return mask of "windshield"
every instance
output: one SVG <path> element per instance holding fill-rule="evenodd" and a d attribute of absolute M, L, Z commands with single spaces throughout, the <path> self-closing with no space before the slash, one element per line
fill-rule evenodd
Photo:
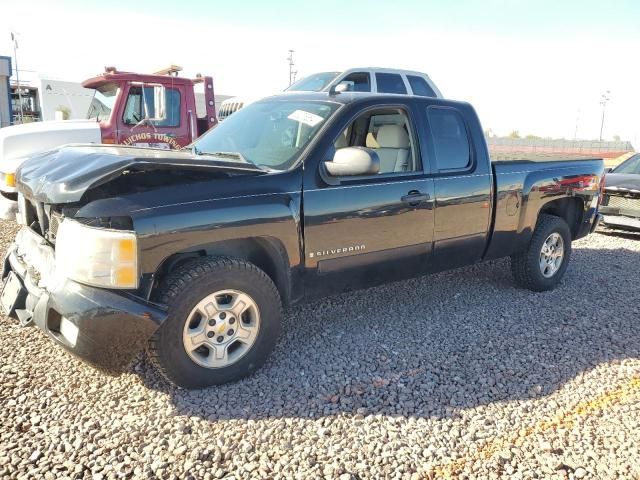
<path fill-rule="evenodd" d="M 251 104 L 230 116 L 191 145 L 198 154 L 209 154 L 244 160 L 260 167 L 279 170 L 289 169 L 297 160 L 304 149 L 315 136 L 325 122 L 338 107 L 337 104 L 318 102 L 266 100 Z"/>
<path fill-rule="evenodd" d="M 613 170 L 613 173 L 628 174 L 640 174 L 640 155 L 635 155 L 630 158 L 621 164 Z"/>
<path fill-rule="evenodd" d="M 96 88 L 95 91 L 94 96 L 89 107 L 86 118 L 89 119 L 94 119 L 97 121 L 104 121 L 109 119 L 115 102 L 118 90 L 117 84 L 106 84 Z"/>
<path fill-rule="evenodd" d="M 336 77 L 341 72 L 323 72 L 308 76 L 294 83 L 285 90 L 287 91 L 321 91 L 329 85 Z"/>

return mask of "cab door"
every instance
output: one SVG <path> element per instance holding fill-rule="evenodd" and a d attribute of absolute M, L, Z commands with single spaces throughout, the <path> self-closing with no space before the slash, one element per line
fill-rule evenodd
<path fill-rule="evenodd" d="M 423 143 L 429 147 L 434 184 L 435 198 L 433 269 L 438 270 L 448 269 L 471 264 L 482 259 L 487 243 L 490 231 L 492 212 L 492 179 L 489 160 L 485 151 L 482 147 L 484 140 L 478 137 L 481 133 L 479 128 L 472 129 L 471 125 L 479 125 L 479 121 L 471 107 L 463 104 L 455 106 L 440 106 L 424 100 L 420 113 L 428 127 L 421 129 L 424 138 Z"/>
<path fill-rule="evenodd" d="M 156 88 L 155 84 L 132 83 L 127 84 L 123 109 L 118 118 L 118 143 L 126 145 L 167 149 L 178 149 L 191 142 L 190 127 L 186 119 L 185 98 L 183 86 Z M 159 110 L 161 104 L 164 109 L 164 116 Z M 157 98 L 161 95 L 165 97 L 163 99 Z"/>
<path fill-rule="evenodd" d="M 395 103 L 370 105 L 356 111 L 335 127 L 330 139 L 333 143 L 320 154 L 313 166 L 305 166 L 303 197 L 305 270 L 307 274 L 304 288 L 308 297 L 360 288 L 420 274 L 428 268 L 432 246 L 434 218 L 433 213 L 434 188 L 432 179 L 425 175 L 424 165 L 414 121 L 414 114 L 409 103 Z M 376 151 L 381 161 L 380 174 L 371 176 L 347 178 L 343 176 L 337 183 L 322 173 L 322 162 L 332 159 L 336 150 L 350 146 L 366 146 Z"/>

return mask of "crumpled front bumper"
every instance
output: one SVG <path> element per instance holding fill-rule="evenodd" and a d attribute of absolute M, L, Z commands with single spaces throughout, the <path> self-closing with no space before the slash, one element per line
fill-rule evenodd
<path fill-rule="evenodd" d="M 26 291 L 12 315 L 25 323 L 31 321 L 50 336 L 55 342 L 94 366 L 113 372 L 123 372 L 137 354 L 146 347 L 148 340 L 166 318 L 166 312 L 160 307 L 128 293 L 88 286 L 66 279 L 44 282 L 39 278 L 40 274 L 32 264 L 27 263 L 25 259 L 43 259 L 47 263 L 53 260 L 52 250 L 41 237 L 30 231 L 26 237 L 32 240 L 34 236 L 43 240 L 36 245 L 29 245 L 30 253 L 23 252 L 16 243 L 11 246 L 5 258 L 2 276 L 3 280 L 13 271 L 19 278 L 22 286 Z M 39 254 L 32 249 L 43 249 Z M 47 266 L 39 265 L 40 269 L 45 270 Z"/>

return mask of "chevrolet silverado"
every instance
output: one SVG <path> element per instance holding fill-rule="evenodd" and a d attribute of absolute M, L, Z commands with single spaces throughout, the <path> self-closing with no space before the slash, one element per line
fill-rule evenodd
<path fill-rule="evenodd" d="M 308 299 L 509 256 L 516 284 L 538 292 L 557 287 L 569 265 L 572 241 L 587 235 L 598 226 L 603 160 L 491 161 L 477 114 L 468 103 L 419 96 L 332 92 L 290 93 L 263 99 L 239 111 L 180 152 L 115 146 L 71 146 L 33 156 L 19 168 L 17 180 L 21 230 L 6 256 L 3 273 L 5 283 L 0 300 L 3 310 L 25 325 L 37 325 L 57 343 L 92 364 L 110 371 L 122 371 L 143 350 L 168 380 L 184 388 L 199 388 L 239 379 L 260 368 L 278 340 L 282 307 Z"/>

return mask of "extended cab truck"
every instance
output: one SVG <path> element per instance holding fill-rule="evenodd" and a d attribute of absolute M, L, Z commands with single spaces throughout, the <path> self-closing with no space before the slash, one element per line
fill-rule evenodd
<path fill-rule="evenodd" d="M 310 298 L 511 255 L 512 271 L 517 284 L 536 291 L 553 289 L 566 272 L 573 240 L 589 234 L 597 224 L 603 161 L 491 162 L 478 118 L 470 104 L 411 96 L 311 93 L 274 96 L 249 105 L 197 140 L 189 151 L 178 152 L 103 146 L 68 147 L 31 158 L 17 174 L 22 229 L 7 254 L 3 275 L 7 280 L 0 300 L 4 310 L 25 324 L 35 323 L 59 344 L 97 366 L 120 372 L 143 348 L 168 380 L 188 389 L 231 381 L 251 373 L 262 364 L 278 339 L 282 306 Z"/>
<path fill-rule="evenodd" d="M 0 128 L 0 217 L 14 221 L 17 210 L 15 176 L 16 169 L 24 159 L 33 154 L 76 143 L 116 144 L 173 149 L 178 149 L 186 146 L 217 123 L 212 77 L 183 78 L 176 76 L 182 67 L 173 65 L 153 74 L 142 74 L 120 71 L 110 66 L 104 73 L 83 82 L 83 87 L 94 90 L 94 96 L 84 120 L 47 121 Z M 197 118 L 194 86 L 199 83 L 204 83 L 206 111 L 204 116 Z"/>

